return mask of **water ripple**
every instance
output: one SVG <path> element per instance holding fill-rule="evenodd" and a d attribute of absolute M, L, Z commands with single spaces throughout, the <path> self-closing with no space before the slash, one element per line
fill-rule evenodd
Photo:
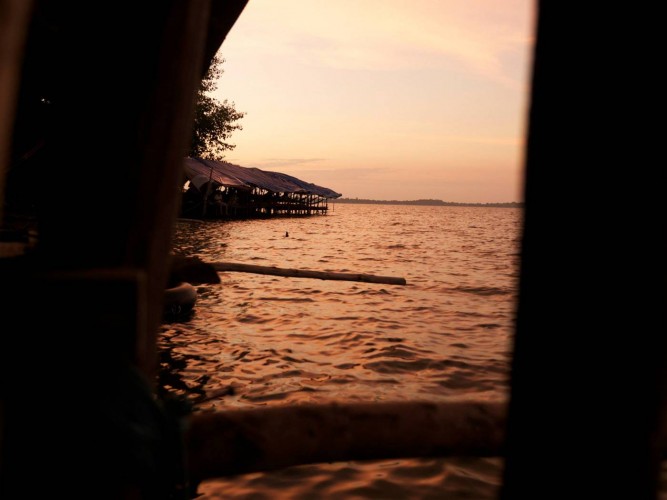
<path fill-rule="evenodd" d="M 189 399 L 199 411 L 224 410 L 229 408 L 339 401 L 396 401 L 424 398 L 436 401 L 463 398 L 491 399 L 506 396 L 509 367 L 509 351 L 517 289 L 521 212 L 517 209 L 449 207 L 389 207 L 378 205 L 338 205 L 327 216 L 249 221 L 212 222 L 176 231 L 174 251 L 208 261 L 255 262 L 270 266 L 406 277 L 407 286 L 280 277 L 232 272 L 221 273 L 222 284 L 200 286 L 197 307 L 188 322 L 164 324 L 160 337 L 160 385 L 162 390 Z M 276 498 L 278 492 L 285 498 L 494 498 L 502 465 L 499 461 L 413 460 L 342 464 L 323 464 L 209 482 L 202 486 L 203 498 Z"/>

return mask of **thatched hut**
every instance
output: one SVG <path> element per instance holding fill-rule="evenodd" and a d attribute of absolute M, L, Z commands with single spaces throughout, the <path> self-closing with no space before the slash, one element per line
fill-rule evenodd
<path fill-rule="evenodd" d="M 184 164 L 185 182 L 183 188 L 182 216 L 187 217 L 241 218 L 327 214 L 329 200 L 342 196 L 333 190 L 313 184 L 283 173 L 244 167 L 227 162 L 193 158 L 186 158 Z"/>

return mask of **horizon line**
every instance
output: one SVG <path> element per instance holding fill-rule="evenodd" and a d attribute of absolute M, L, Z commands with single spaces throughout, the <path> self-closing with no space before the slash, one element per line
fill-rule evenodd
<path fill-rule="evenodd" d="M 390 200 L 382 199 L 356 198 L 348 198 L 343 197 L 339 198 L 335 198 L 334 201 L 346 203 L 348 202 L 357 203 L 369 202 L 372 203 L 411 203 L 439 205 L 516 205 L 524 206 L 524 201 L 499 202 L 461 202 L 445 201 L 440 199 L 424 198 L 409 200 L 398 200 L 394 199 Z"/>

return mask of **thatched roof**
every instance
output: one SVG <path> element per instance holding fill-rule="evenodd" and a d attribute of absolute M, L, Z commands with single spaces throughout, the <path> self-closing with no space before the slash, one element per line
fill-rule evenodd
<path fill-rule="evenodd" d="M 248 168 L 225 162 L 187 157 L 184 163 L 185 172 L 187 179 L 195 182 L 211 180 L 219 185 L 241 189 L 250 190 L 257 187 L 273 192 L 282 193 L 314 194 L 326 198 L 338 198 L 342 195 L 328 188 L 315 185 L 286 174 L 278 172 L 266 171 L 256 168 Z"/>

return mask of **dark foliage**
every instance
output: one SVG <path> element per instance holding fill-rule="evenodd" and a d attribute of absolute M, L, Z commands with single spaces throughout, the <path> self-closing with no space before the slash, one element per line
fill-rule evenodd
<path fill-rule="evenodd" d="M 210 94 L 217 89 L 219 79 L 223 72 L 221 66 L 225 60 L 215 56 L 199 88 L 197 97 L 192 138 L 188 156 L 219 160 L 223 159 L 226 151 L 234 149 L 235 145 L 227 142 L 234 131 L 243 128 L 238 122 L 246 113 L 235 110 L 235 103 L 227 100 L 220 102 Z"/>

